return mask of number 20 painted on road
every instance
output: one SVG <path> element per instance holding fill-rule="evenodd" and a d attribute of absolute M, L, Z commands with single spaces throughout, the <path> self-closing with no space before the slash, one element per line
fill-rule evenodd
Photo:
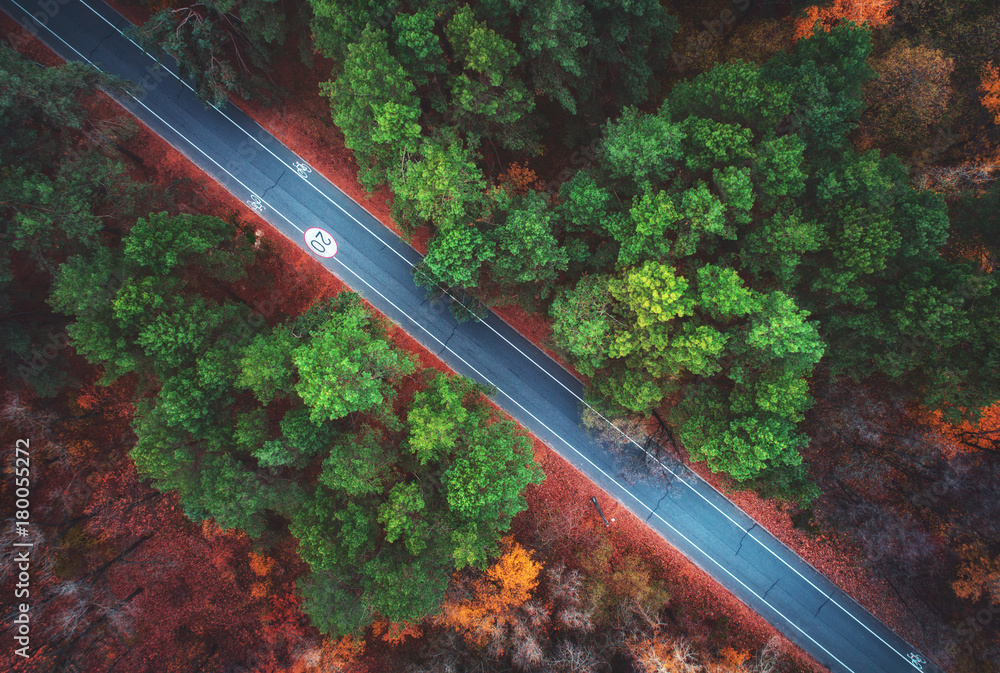
<path fill-rule="evenodd" d="M 324 229 L 317 227 L 311 227 L 304 232 L 304 239 L 311 251 L 321 257 L 328 258 L 334 257 L 338 251 L 338 247 L 336 242 L 332 235 Z"/>

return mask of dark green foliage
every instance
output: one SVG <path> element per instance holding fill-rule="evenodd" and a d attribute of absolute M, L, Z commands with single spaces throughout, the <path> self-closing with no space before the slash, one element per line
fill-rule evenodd
<path fill-rule="evenodd" d="M 551 305 L 555 341 L 593 381 L 594 389 L 619 410 L 646 412 L 672 400 L 668 416 L 691 456 L 769 493 L 804 499 L 813 497 L 799 453 L 809 439 L 796 429 L 812 402 L 809 391 L 814 369 L 824 356 L 833 374 L 861 378 L 884 373 L 926 405 L 949 412 L 950 417 L 972 416 L 999 396 L 996 283 L 972 265 L 941 257 L 950 226 L 942 198 L 910 187 L 906 169 L 896 158 L 852 150 L 845 136 L 857 122 L 870 47 L 867 31 L 847 25 L 816 35 L 761 67 L 739 62 L 722 65 L 674 88 L 655 115 L 630 110 L 606 125 L 598 165 L 567 182 L 557 212 L 590 224 L 579 236 L 594 251 L 591 236 L 607 233 L 617 246 L 617 267 L 594 264 L 574 287 L 562 289 Z M 965 216 L 959 228 L 968 248 L 996 250 L 994 235 L 973 222 L 986 210 L 968 199 L 955 208 Z M 601 195 L 614 189 L 618 204 Z"/>
<path fill-rule="evenodd" d="M 415 94 L 415 87 L 406 71 L 388 52 L 387 34 L 383 31 L 366 28 L 348 48 L 341 76 L 324 86 L 324 92 L 330 97 L 334 120 L 344 133 L 347 147 L 353 150 L 362 169 L 359 179 L 367 189 L 373 190 L 388 179 L 390 170 L 397 170 L 407 153 L 416 151 L 421 128 L 418 122 L 420 115 L 419 102 Z"/>
<path fill-rule="evenodd" d="M 370 191 L 387 182 L 394 189 L 394 218 L 409 230 L 426 223 L 434 229 L 426 264 L 427 274 L 446 287 L 476 287 L 484 270 L 504 286 L 537 281 L 547 288 L 572 260 L 588 256 L 586 245 L 563 249 L 559 242 L 563 221 L 529 213 L 535 206 L 510 205 L 488 188 L 490 181 L 478 164 L 484 155 L 508 151 L 530 156 L 544 152 L 542 129 L 548 121 L 538 107 L 554 103 L 581 128 L 594 123 L 604 101 L 624 105 L 644 102 L 654 88 L 653 74 L 665 68 L 668 46 L 677 24 L 656 1 L 522 3 L 503 0 L 464 4 L 450 0 L 414 7 L 352 2 L 314 0 L 313 34 L 320 50 L 341 60 L 334 79 L 322 87 L 331 100 L 333 117 L 361 166 L 361 183 Z"/>
<path fill-rule="evenodd" d="M 328 622 L 331 630 L 341 634 L 356 628 L 356 604 L 366 605 L 395 621 L 415 620 L 439 607 L 450 573 L 469 565 L 483 568 L 498 547 L 500 534 L 507 528 L 513 515 L 525 507 L 523 491 L 527 484 L 537 482 L 540 474 L 530 461 L 530 444 L 507 422 L 489 422 L 489 413 L 478 388 L 461 379 L 436 375 L 425 390 L 417 393 L 409 409 L 401 443 L 372 427 L 351 443 L 335 442 L 326 460 L 318 483 L 305 505 L 291 515 L 291 530 L 300 540 L 303 557 L 311 564 L 314 577 L 303 582 L 307 611 Z M 322 594 L 309 587 L 314 578 L 328 576 L 356 578 L 336 591 Z"/>
<path fill-rule="evenodd" d="M 776 85 L 782 86 L 789 102 L 788 117 L 783 120 L 784 126 L 794 131 L 805 140 L 810 147 L 820 151 L 844 147 L 847 143 L 847 133 L 855 127 L 863 105 L 861 86 L 875 74 L 866 62 L 871 50 L 871 39 L 869 33 L 850 24 L 842 24 L 830 32 L 818 31 L 809 39 L 798 41 L 794 52 L 778 54 L 761 69 L 761 76 Z"/>
<path fill-rule="evenodd" d="M 448 85 L 460 92 L 454 102 L 462 109 L 464 96 L 475 91 L 487 107 L 497 104 L 503 107 L 514 102 L 510 92 L 525 85 L 574 114 L 583 106 L 592 107 L 594 97 L 606 92 L 621 105 L 635 105 L 645 100 L 655 86 L 652 76 L 666 67 L 670 42 L 677 29 L 676 21 L 654 0 L 624 3 L 617 0 L 600 0 L 578 3 L 562 0 L 545 4 L 505 0 L 464 3 L 447 0 L 410 8 L 395 3 L 365 0 L 310 0 L 314 15 L 313 34 L 318 50 L 340 60 L 363 31 L 391 29 L 395 38 L 394 54 L 419 82 L 445 74 L 444 53 L 456 55 L 465 73 L 455 72 Z M 516 78 L 509 81 L 513 88 L 493 95 L 472 81 L 481 76 L 496 88 L 511 68 L 516 68 Z M 494 126 L 494 131 L 509 132 Z"/>
<path fill-rule="evenodd" d="M 197 365 L 219 339 L 230 337 L 240 323 L 249 319 L 249 312 L 244 306 L 215 300 L 192 291 L 191 267 L 210 269 L 210 275 L 227 280 L 240 277 L 251 254 L 243 239 L 234 239 L 234 226 L 210 216 L 170 216 L 160 213 L 138 221 L 118 252 L 100 248 L 92 255 L 76 255 L 61 267 L 49 302 L 58 310 L 78 319 L 68 330 L 78 351 L 92 361 L 106 363 L 106 377 L 112 379 L 129 372 L 154 373 L 162 379 Z"/>
<path fill-rule="evenodd" d="M 182 7 L 161 9 L 134 31 L 135 37 L 148 50 L 162 49 L 177 59 L 182 75 L 193 80 L 199 96 L 212 105 L 223 106 L 231 93 L 246 97 L 262 94 L 267 88 L 257 73 L 269 66 L 288 36 L 290 20 L 278 0 L 209 0 Z"/>
<path fill-rule="evenodd" d="M 530 287 L 531 294 L 543 298 L 548 295 L 560 272 L 567 270 L 568 256 L 565 247 L 560 246 L 555 236 L 557 223 L 557 218 L 550 208 L 544 195 L 530 190 L 527 194 L 510 199 L 498 195 L 497 227 L 489 232 L 487 240 L 495 246 L 495 253 L 489 256 L 494 260 L 490 270 L 490 276 L 495 283 L 512 288 Z"/>
<path fill-rule="evenodd" d="M 128 136 L 129 124 L 96 123 L 90 119 L 82 100 L 101 86 L 117 89 L 118 83 L 83 65 L 72 63 L 48 69 L 19 56 L 5 45 L 0 45 L 0 176 L 0 343 L 4 343 L 3 364 L 8 376 L 21 379 L 41 395 L 54 395 L 66 380 L 61 365 L 65 358 L 55 356 L 67 341 L 62 320 L 36 308 L 44 302 L 45 292 L 55 268 L 71 254 L 95 249 L 103 232 L 121 227 L 148 196 L 148 191 L 129 179 L 114 144 Z"/>
<path fill-rule="evenodd" d="M 69 328 L 77 350 L 106 369 L 106 379 L 135 372 L 144 383 L 134 424 L 137 440 L 132 456 L 139 470 L 162 490 L 174 490 L 191 519 L 214 518 L 221 527 L 239 527 L 256 537 L 275 534 L 276 521 L 285 520 L 312 572 L 300 582 L 306 606 L 319 628 L 340 634 L 359 631 L 381 614 L 395 621 L 415 621 L 438 610 L 452 573 L 467 566 L 483 567 L 498 551 L 500 538 L 524 504 L 524 487 L 541 479 L 527 439 L 508 421 L 494 421 L 481 388 L 464 379 L 437 374 L 420 381 L 410 399 L 396 400 L 404 379 L 415 372 L 413 357 L 390 344 L 383 323 L 372 316 L 356 295 L 346 293 L 318 304 L 294 320 L 270 328 L 246 306 L 215 292 L 216 282 L 241 279 L 252 248 L 234 226 L 209 216 L 158 216 L 139 220 L 115 252 L 102 247 L 87 255 L 76 255 L 59 269 L 51 302 L 76 320 Z"/>
<path fill-rule="evenodd" d="M 955 200 L 949 210 L 950 217 L 952 254 L 981 259 L 988 270 L 994 270 L 1000 257 L 1000 184 L 995 184 L 981 194 L 967 194 Z"/>
<path fill-rule="evenodd" d="M 384 29 L 390 24 L 399 4 L 396 0 L 309 0 L 313 15 L 312 30 L 315 46 L 320 52 L 333 58 L 342 59 L 350 46 L 366 28 L 373 30 Z"/>

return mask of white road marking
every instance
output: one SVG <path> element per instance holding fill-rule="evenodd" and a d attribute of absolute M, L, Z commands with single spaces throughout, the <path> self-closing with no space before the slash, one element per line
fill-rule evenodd
<path fill-rule="evenodd" d="M 332 258 L 337 254 L 338 246 L 334 237 L 327 231 L 319 227 L 311 227 L 304 232 L 304 240 L 313 253 L 323 258 Z"/>
<path fill-rule="evenodd" d="M 676 528 L 668 521 L 662 517 L 579 450 L 559 434 L 553 430 L 499 386 L 494 383 L 471 364 L 451 349 L 443 342 L 345 264 L 338 259 L 337 261 L 348 271 L 418 327 L 425 332 L 481 378 L 492 386 L 580 457 L 592 466 L 617 487 L 656 517 L 706 558 L 716 565 L 767 606 L 776 614 L 801 633 L 848 671 L 855 672 L 840 660 L 795 623 L 757 593 Z"/>
<path fill-rule="evenodd" d="M 298 175 L 304 179 L 308 180 L 308 175 L 312 172 L 312 168 L 306 163 L 302 161 L 296 161 L 294 164 L 294 169 Z"/>
<path fill-rule="evenodd" d="M 287 222 L 299 231 L 303 231 L 286 217 L 267 203 L 245 184 L 193 142 L 181 133 L 140 100 L 132 94 L 127 94 L 178 136 L 182 138 L 190 145 L 217 166 L 250 193 L 250 201 L 247 205 L 255 210 L 263 205 L 267 205 L 273 209 Z M 92 61 L 63 39 L 45 24 L 40 22 L 15 0 L 9 0 L 65 45 L 96 70 L 103 73 Z"/>
<path fill-rule="evenodd" d="M 839 608 L 889 648 L 917 670 L 922 670 L 919 664 L 911 658 L 914 654 L 904 655 L 891 645 L 853 614 L 802 574 L 752 533 L 752 528 L 746 529 L 678 474 L 656 457 L 649 453 L 637 442 L 613 423 L 591 407 L 587 402 L 488 323 L 484 322 L 487 327 L 515 350 L 562 387 L 579 401 L 593 411 L 605 422 L 656 462 L 730 521 L 816 590 L 819 594 Z M 639 503 L 711 561 L 743 586 L 778 615 L 808 638 L 846 669 L 852 671 L 848 667 L 808 634 L 709 555 L 633 494 L 616 481 L 566 440 L 556 433 L 504 391 L 490 382 L 500 392 L 547 430 L 604 475 L 623 491 Z M 258 209 L 255 204 L 264 204 L 271 208 L 290 225 L 301 233 L 303 230 L 263 199 L 225 168 L 136 97 L 130 93 L 128 95 L 175 133 L 222 170 L 251 194 L 250 208 Z M 425 332 L 485 380 L 489 380 L 431 333 L 348 267 L 339 259 L 335 259 L 344 267 L 414 324 Z M 295 167 L 291 166 L 214 104 L 212 107 L 285 166 L 293 170 L 305 179 L 303 172 L 312 172 L 305 162 L 295 162 Z M 391 250 L 412 268 L 415 265 L 357 218 L 315 185 L 306 180 L 320 194 L 380 242 Z M 195 91 L 189 84 L 147 52 L 84 0 L 79 1 L 120 34 L 131 42 L 147 56 L 164 68 L 190 90 Z M 15 0 L 9 0 L 15 5 L 93 67 L 100 71 L 95 64 L 64 40 L 45 24 L 39 21 Z M 326 182 L 377 220 L 368 210 L 330 182 Z M 709 483 L 703 480 L 698 481 L 712 488 L 722 497 L 730 502 L 727 497 Z M 463 306 L 460 301 L 449 293 L 445 293 L 454 301 Z M 799 559 L 806 563 L 822 576 L 813 566 L 796 554 Z M 773 539 L 787 548 L 788 547 L 772 536 Z M 302 170 L 302 166 L 307 167 L 307 171 Z M 751 521 L 757 522 L 747 515 Z"/>
<path fill-rule="evenodd" d="M 263 201 L 256 194 L 252 194 L 251 198 L 247 201 L 247 205 L 259 214 L 264 214 L 265 208 Z"/>

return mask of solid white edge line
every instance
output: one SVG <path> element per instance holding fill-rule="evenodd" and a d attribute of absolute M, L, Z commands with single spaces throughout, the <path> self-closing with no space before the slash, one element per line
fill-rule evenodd
<path fill-rule="evenodd" d="M 259 195 L 245 184 L 193 142 L 167 122 L 138 98 L 129 92 L 128 96 L 134 100 L 174 133 L 181 138 L 217 166 L 262 203 L 270 207 L 287 222 L 301 233 L 305 232 L 276 209 L 271 206 Z M 47 30 L 98 72 L 104 72 L 89 59 L 57 34 L 45 24 L 40 22 L 15 0 L 9 0 L 37 23 Z M 117 98 L 109 93 L 110 98 L 117 100 Z M 263 213 L 257 213 L 260 217 Z"/>
<path fill-rule="evenodd" d="M 553 430 L 510 395 L 449 347 L 369 283 L 340 260 L 334 258 L 348 271 L 411 322 L 429 335 L 466 366 L 532 418 L 536 422 L 599 472 L 617 487 L 656 517 L 706 558 L 725 572 L 787 623 L 796 629 L 850 673 L 855 672 L 805 631 L 717 561 L 650 507 L 559 434 Z"/>
<path fill-rule="evenodd" d="M 585 406 L 596 414 L 606 423 L 639 449 L 655 460 L 659 465 L 709 504 L 738 528 L 749 536 L 818 592 L 822 596 L 835 605 L 867 630 L 891 650 L 916 669 L 920 670 L 914 662 L 899 651 L 833 598 L 821 589 L 762 541 L 752 534 L 753 525 L 749 530 L 745 528 L 689 483 L 685 479 L 643 448 L 639 443 L 594 409 L 583 399 L 550 372 L 525 353 L 486 321 L 481 322 L 526 359 L 551 378 Z M 217 166 L 259 200 L 273 210 L 289 224 L 303 234 L 303 230 L 267 202 L 194 143 L 167 122 L 132 93 L 127 94 L 153 115 L 178 136 L 182 138 L 190 145 Z M 658 514 L 651 510 L 654 515 L 687 541 L 701 553 L 757 597 L 766 605 L 816 644 L 847 669 L 851 670 L 838 659 L 793 622 L 787 618 L 779 611 L 768 603 L 717 561 L 703 551 Z M 385 246 L 389 248 L 413 269 L 414 265 L 404 256 L 357 218 L 315 185 L 307 179 L 303 178 L 315 190 Z M 83 0 L 78 0 L 85 6 L 155 62 L 166 70 L 191 91 L 195 91 L 192 87 L 169 68 L 147 52 L 139 45 L 105 17 Z M 700 482 L 710 487 L 758 526 L 769 534 L 776 541 L 809 566 L 821 576 L 829 580 L 813 566 L 775 537 L 764 527 L 738 507 L 715 487 L 694 473 Z M 491 383 L 501 393 L 528 414 L 543 427 L 557 437 L 575 452 L 583 457 L 603 474 L 613 481 L 613 479 L 560 436 L 555 433 L 503 390 Z M 227 115 L 218 107 L 212 104 L 212 107 L 246 135 L 256 142 L 289 170 L 296 170 L 234 120 Z M 94 68 L 100 71 L 95 64 L 64 40 L 45 24 L 39 21 L 15 0 L 9 0 L 36 22 L 51 33 Z M 440 341 L 424 328 L 350 269 L 341 260 L 334 258 L 343 266 L 404 315 L 412 322 L 423 329 L 436 340 Z M 341 190 L 321 173 L 317 172 L 334 188 L 361 208 L 372 217 L 377 220 L 367 209 Z M 443 346 L 457 357 L 485 380 L 490 381 L 448 347 Z M 648 507 L 634 495 L 619 484 L 614 482 L 620 488 L 638 502 L 648 509 Z M 459 300 L 448 293 L 445 293 L 454 301 L 464 306 Z M 272 134 L 258 124 L 259 128 L 273 138 Z M 876 619 L 865 607 L 858 605 Z M 288 148 L 294 156 L 302 159 Z M 843 590 L 838 587 L 840 591 L 849 597 Z M 263 213 L 257 213 L 260 217 Z"/>

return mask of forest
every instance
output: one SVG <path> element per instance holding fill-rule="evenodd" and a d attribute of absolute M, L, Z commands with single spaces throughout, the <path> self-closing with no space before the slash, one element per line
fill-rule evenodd
<path fill-rule="evenodd" d="M 588 405 L 620 427 L 665 432 L 670 450 L 901 635 L 953 673 L 1000 671 L 1000 315 L 1000 4 L 973 0 L 433 0 L 115 0 L 142 48 L 172 55 L 205 104 L 239 106 L 426 255 L 414 274 L 430 300 L 460 294 L 482 311 L 493 309 L 585 380 Z M 4 14 L 0 17 L 0 372 L 3 444 L 31 437 L 33 659 L 2 653 L 10 671 L 480 671 L 802 673 L 823 668 L 622 508 L 619 529 L 606 526 L 587 502 L 597 489 L 490 401 L 495 391 L 456 374 L 114 102 L 131 84 L 61 60 Z M 4 527 L 2 590 L 13 596 L 14 517 Z M 5 462 L 0 498 L 15 501 L 14 465 Z"/>

